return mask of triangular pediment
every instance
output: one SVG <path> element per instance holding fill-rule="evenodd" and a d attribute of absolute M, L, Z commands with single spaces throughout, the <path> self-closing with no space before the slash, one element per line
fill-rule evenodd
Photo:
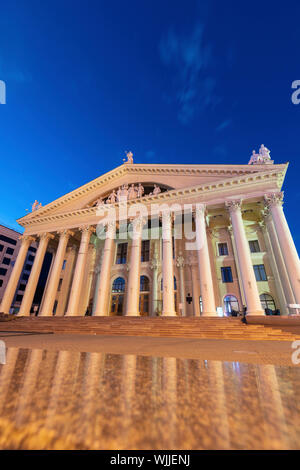
<path fill-rule="evenodd" d="M 40 218 L 69 212 L 83 209 L 92 205 L 94 201 L 106 195 L 124 184 L 156 184 L 164 188 L 164 191 L 182 190 L 186 188 L 196 187 L 200 185 L 209 185 L 223 181 L 230 180 L 246 175 L 278 171 L 282 171 L 283 178 L 288 164 L 272 165 L 184 165 L 159 164 L 155 165 L 149 164 L 130 164 L 126 163 L 105 174 L 46 205 L 35 211 L 23 217 L 17 221 L 22 225 Z"/>

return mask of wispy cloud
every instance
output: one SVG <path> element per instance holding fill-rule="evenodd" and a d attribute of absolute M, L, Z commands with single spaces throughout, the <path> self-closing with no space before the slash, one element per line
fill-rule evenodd
<path fill-rule="evenodd" d="M 210 45 L 204 43 L 203 34 L 204 26 L 198 23 L 189 35 L 180 35 L 171 30 L 162 39 L 159 46 L 160 57 L 164 65 L 173 71 L 173 95 L 169 98 L 178 104 L 179 108 L 178 113 L 178 118 L 183 124 L 187 124 L 195 115 L 200 110 L 208 106 L 214 105 L 216 101 L 214 94 L 215 88 L 215 79 L 209 74 L 209 67 L 212 63 L 212 54 Z"/>
<path fill-rule="evenodd" d="M 216 132 L 219 132 L 230 126 L 232 123 L 232 119 L 227 119 L 225 120 L 216 127 Z"/>
<path fill-rule="evenodd" d="M 213 148 L 213 153 L 218 156 L 222 157 L 226 157 L 228 153 L 227 148 L 223 145 L 218 145 Z"/>
<path fill-rule="evenodd" d="M 148 152 L 147 150 L 145 154 L 146 160 L 146 161 L 150 161 L 153 160 L 154 156 L 155 158 L 155 152 L 152 150 L 148 150 Z"/>
<path fill-rule="evenodd" d="M 0 56 L 0 77 L 1 79 L 6 81 L 10 81 L 21 84 L 26 83 L 28 83 L 32 81 L 32 77 L 31 76 L 27 71 L 23 70 L 20 69 L 19 66 L 11 61 L 6 61 L 2 58 Z"/>

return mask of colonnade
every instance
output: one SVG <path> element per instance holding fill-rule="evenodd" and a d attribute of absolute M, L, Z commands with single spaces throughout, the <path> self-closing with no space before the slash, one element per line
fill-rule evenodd
<path fill-rule="evenodd" d="M 275 255 L 277 253 L 276 263 L 279 270 L 284 269 L 283 284 L 289 281 L 296 303 L 300 304 L 300 267 L 298 255 L 282 208 L 282 193 L 274 193 L 263 196 L 267 212 L 269 236 Z M 256 281 L 242 217 L 242 199 L 237 199 L 225 200 L 225 206 L 228 211 L 234 238 L 239 272 L 248 315 L 263 315 Z M 206 230 L 206 204 L 198 203 L 195 211 L 196 249 L 200 282 L 199 286 L 195 286 L 197 274 L 195 265 L 191 266 L 191 273 L 195 294 L 194 299 L 202 298 L 202 316 L 216 316 L 216 308 L 213 281 Z M 174 287 L 174 276 L 172 226 L 173 221 L 171 212 L 164 212 L 162 216 L 162 244 L 163 248 L 162 265 L 163 316 L 175 316 Z M 140 216 L 133 220 L 133 238 L 131 247 L 130 266 L 127 290 L 126 316 L 139 316 L 139 293 L 142 229 L 147 220 Z M 111 271 L 115 242 L 115 225 L 111 222 L 106 224 L 106 233 L 100 275 L 95 294 L 96 298 L 95 316 L 104 316 L 108 314 L 111 291 Z M 96 229 L 90 225 L 80 226 L 81 239 L 72 281 L 66 315 L 73 316 L 85 314 L 80 309 L 81 290 L 86 266 L 91 235 Z M 74 235 L 74 229 L 55 232 L 59 235 L 58 246 L 39 315 L 44 316 L 52 315 L 58 285 L 69 239 Z M 37 235 L 40 241 L 18 315 L 29 315 L 47 247 L 50 240 L 54 237 L 54 233 L 45 233 Z M 8 314 L 15 293 L 29 246 L 35 238 L 31 236 L 23 235 L 20 250 L 3 298 L 0 311 Z M 184 258 L 181 256 L 179 267 L 180 286 L 182 287 Z M 157 288 L 157 276 L 158 262 L 151 264 Z M 199 304 L 195 309 L 195 314 L 200 315 Z"/>

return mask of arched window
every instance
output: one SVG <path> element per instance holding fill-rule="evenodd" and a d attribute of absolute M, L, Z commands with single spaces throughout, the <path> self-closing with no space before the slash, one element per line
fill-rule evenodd
<path fill-rule="evenodd" d="M 149 285 L 149 279 L 148 277 L 143 275 L 143 276 L 140 277 L 140 291 L 142 292 L 146 292 L 150 290 Z"/>
<path fill-rule="evenodd" d="M 272 296 L 268 294 L 261 294 L 260 297 L 261 304 L 263 309 L 268 309 L 275 310 L 276 308 L 274 300 Z"/>
<path fill-rule="evenodd" d="M 174 277 L 174 291 L 178 290 L 177 289 L 177 283 L 175 275 Z M 161 278 L 161 292 L 163 289 L 163 278 Z"/>
<path fill-rule="evenodd" d="M 112 292 L 116 292 L 114 293 L 121 292 L 125 292 L 125 280 L 121 277 L 117 277 L 113 282 L 112 288 Z"/>
<path fill-rule="evenodd" d="M 232 312 L 233 311 L 238 312 L 239 310 L 239 306 L 238 301 L 236 297 L 232 295 L 226 295 L 224 298 L 224 306 L 225 314 L 231 314 Z"/>

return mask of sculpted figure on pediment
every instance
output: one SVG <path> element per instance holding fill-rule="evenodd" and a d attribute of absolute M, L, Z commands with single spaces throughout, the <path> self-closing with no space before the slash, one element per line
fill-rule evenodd
<path fill-rule="evenodd" d="M 137 196 L 137 191 L 135 186 L 133 185 L 135 184 L 131 184 L 131 185 L 128 191 L 128 199 L 131 200 L 136 198 Z"/>
<path fill-rule="evenodd" d="M 153 195 L 156 195 L 160 193 L 161 191 L 161 190 L 155 183 L 154 186 Z"/>
<path fill-rule="evenodd" d="M 107 199 L 107 203 L 109 203 L 114 204 L 117 200 L 117 195 L 114 189 Z"/>
<path fill-rule="evenodd" d="M 143 196 L 144 192 L 144 188 L 141 184 L 140 182 L 137 189 L 137 195 L 139 198 Z"/>

